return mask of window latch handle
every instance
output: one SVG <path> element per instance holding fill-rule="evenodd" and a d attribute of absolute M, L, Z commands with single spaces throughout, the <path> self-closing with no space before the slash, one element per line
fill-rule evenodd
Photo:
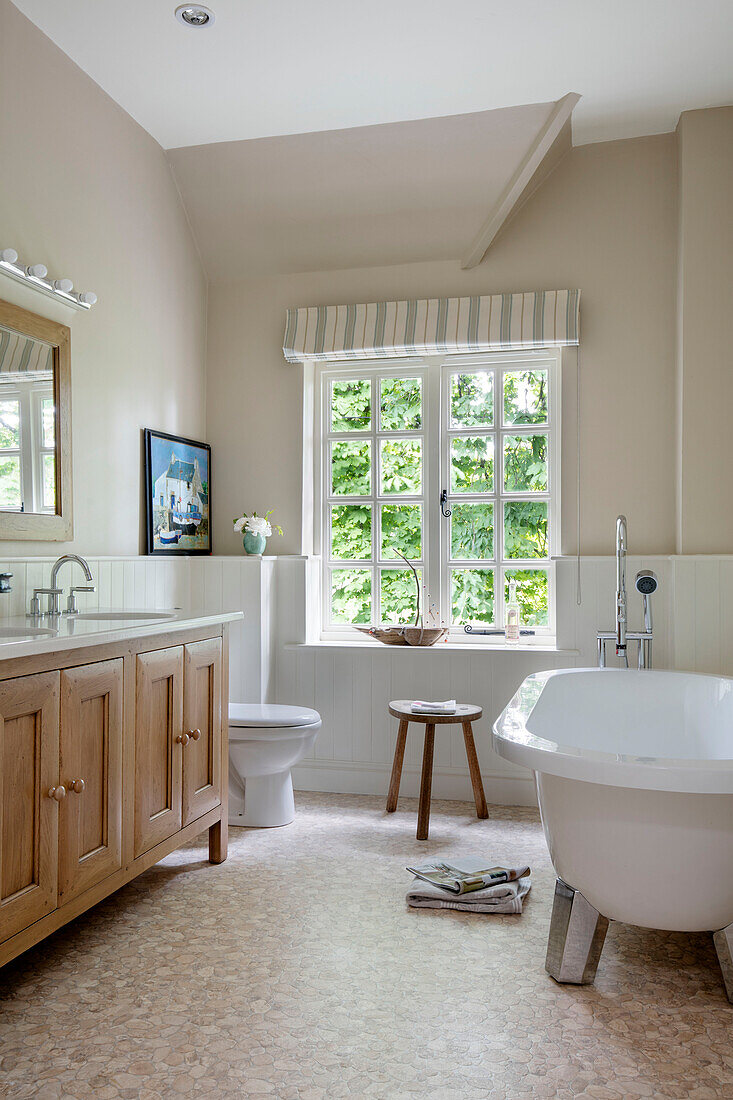
<path fill-rule="evenodd" d="M 449 518 L 452 514 L 452 510 L 446 507 L 448 494 L 447 493 L 447 489 L 443 488 L 441 492 L 440 497 L 440 501 L 441 513 L 444 518 Z"/>

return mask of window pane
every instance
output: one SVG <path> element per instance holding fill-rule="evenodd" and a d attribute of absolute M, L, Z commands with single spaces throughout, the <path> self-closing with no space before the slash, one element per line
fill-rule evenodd
<path fill-rule="evenodd" d="M 462 569 L 451 571 L 451 620 L 454 625 L 465 625 L 472 622 L 485 623 L 494 623 L 494 571 L 490 569 Z"/>
<path fill-rule="evenodd" d="M 55 481 L 55 454 L 43 454 L 43 507 L 55 511 L 56 504 Z"/>
<path fill-rule="evenodd" d="M 332 468 L 332 492 L 337 495 L 369 495 L 371 487 L 371 442 L 367 440 L 353 441 L 339 441 L 332 444 L 331 460 Z"/>
<path fill-rule="evenodd" d="M 545 369 L 536 371 L 504 372 L 504 423 L 509 424 L 523 424 L 546 423 L 548 419 L 548 373 Z"/>
<path fill-rule="evenodd" d="M 338 623 L 370 624 L 371 620 L 371 571 L 367 569 L 334 569 L 331 576 L 332 621 Z"/>
<path fill-rule="evenodd" d="M 0 405 L 0 448 L 20 448 L 20 429 L 19 402 L 15 400 L 1 400 Z"/>
<path fill-rule="evenodd" d="M 451 556 L 455 559 L 484 559 L 493 557 L 493 503 L 471 503 L 457 504 L 453 503 L 451 510 Z"/>
<path fill-rule="evenodd" d="M 371 532 L 372 528 L 372 506 L 366 505 L 347 505 L 331 506 L 331 558 L 341 560 L 369 560 L 372 556 Z"/>
<path fill-rule="evenodd" d="M 41 403 L 43 448 L 52 448 L 55 444 L 55 408 L 53 398 L 44 398 Z"/>
<path fill-rule="evenodd" d="M 422 382 L 421 378 L 385 378 L 380 381 L 380 429 L 385 430 L 408 430 L 417 429 L 422 426 Z"/>
<path fill-rule="evenodd" d="M 549 556 L 548 544 L 547 503 L 530 501 L 511 501 L 504 504 L 504 557 L 509 558 L 545 558 Z"/>
<path fill-rule="evenodd" d="M 400 505 L 383 505 L 381 509 L 381 558 L 386 559 L 397 558 L 397 550 L 409 559 L 420 559 L 422 555 L 422 543 L 421 520 L 422 506 L 418 504 Z"/>
<path fill-rule="evenodd" d="M 20 510 L 21 502 L 20 477 L 20 456 L 13 456 L 0 459 L 0 509 L 7 510 Z"/>
<path fill-rule="evenodd" d="M 394 439 L 388 440 L 382 439 L 381 444 L 381 492 L 387 494 L 395 493 L 404 494 L 420 494 L 422 481 L 422 442 L 418 440 Z"/>
<path fill-rule="evenodd" d="M 409 624 L 414 623 L 416 616 L 416 608 L 417 592 L 415 578 L 411 570 L 405 568 L 400 570 L 381 570 L 380 575 L 381 607 L 381 619 L 384 624 Z M 422 580 L 420 569 L 418 573 Z"/>
<path fill-rule="evenodd" d="M 331 382 L 331 427 L 334 432 L 343 432 L 358 430 L 369 430 L 371 426 L 371 382 L 367 379 L 355 380 L 335 380 Z"/>
<path fill-rule="evenodd" d="M 492 426 L 493 422 L 493 376 L 491 372 L 452 374 L 450 386 L 450 418 L 452 427 Z"/>
<path fill-rule="evenodd" d="M 480 437 L 455 437 L 451 443 L 450 471 L 452 493 L 480 493 L 493 491 L 494 445 L 493 438 L 482 436 Z"/>
<path fill-rule="evenodd" d="M 543 570 L 528 569 L 524 570 L 516 569 L 508 569 L 505 573 L 505 600 L 509 597 L 509 582 L 512 578 L 517 581 L 517 596 L 520 607 L 521 625 L 529 627 L 538 626 L 547 626 L 549 621 L 549 600 L 548 595 L 549 585 L 547 572 Z"/>
<path fill-rule="evenodd" d="M 504 486 L 506 492 L 546 491 L 548 486 L 547 461 L 547 435 L 504 436 Z"/>

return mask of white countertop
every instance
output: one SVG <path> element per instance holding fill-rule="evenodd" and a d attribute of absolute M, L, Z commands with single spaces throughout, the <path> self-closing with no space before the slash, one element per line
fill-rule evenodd
<path fill-rule="evenodd" d="M 18 616 L 0 619 L 0 660 L 4 660 L 78 648 L 98 644 L 115 643 L 149 635 L 210 626 L 242 620 L 242 611 L 223 612 L 199 611 L 177 608 L 172 610 L 146 611 L 111 609 L 104 609 L 54 617 L 43 616 L 37 619 L 26 616 Z"/>

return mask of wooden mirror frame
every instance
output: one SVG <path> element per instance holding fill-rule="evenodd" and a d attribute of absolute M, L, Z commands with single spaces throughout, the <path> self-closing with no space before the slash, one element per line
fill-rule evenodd
<path fill-rule="evenodd" d="M 73 537 L 71 422 L 71 375 L 70 330 L 67 326 L 53 321 L 4 301 L 0 301 L 0 325 L 31 338 L 43 341 L 53 346 L 54 394 L 57 413 L 56 420 L 55 445 L 57 501 L 60 505 L 60 512 L 55 514 L 0 511 L 0 540 L 70 541 Z"/>

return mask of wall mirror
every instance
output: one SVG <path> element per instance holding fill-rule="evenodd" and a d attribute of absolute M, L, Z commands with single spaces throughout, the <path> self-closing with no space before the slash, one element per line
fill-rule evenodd
<path fill-rule="evenodd" d="M 68 327 L 5 302 L 0 302 L 0 539 L 69 541 L 73 534 L 72 509 L 70 355 L 70 331 Z"/>

